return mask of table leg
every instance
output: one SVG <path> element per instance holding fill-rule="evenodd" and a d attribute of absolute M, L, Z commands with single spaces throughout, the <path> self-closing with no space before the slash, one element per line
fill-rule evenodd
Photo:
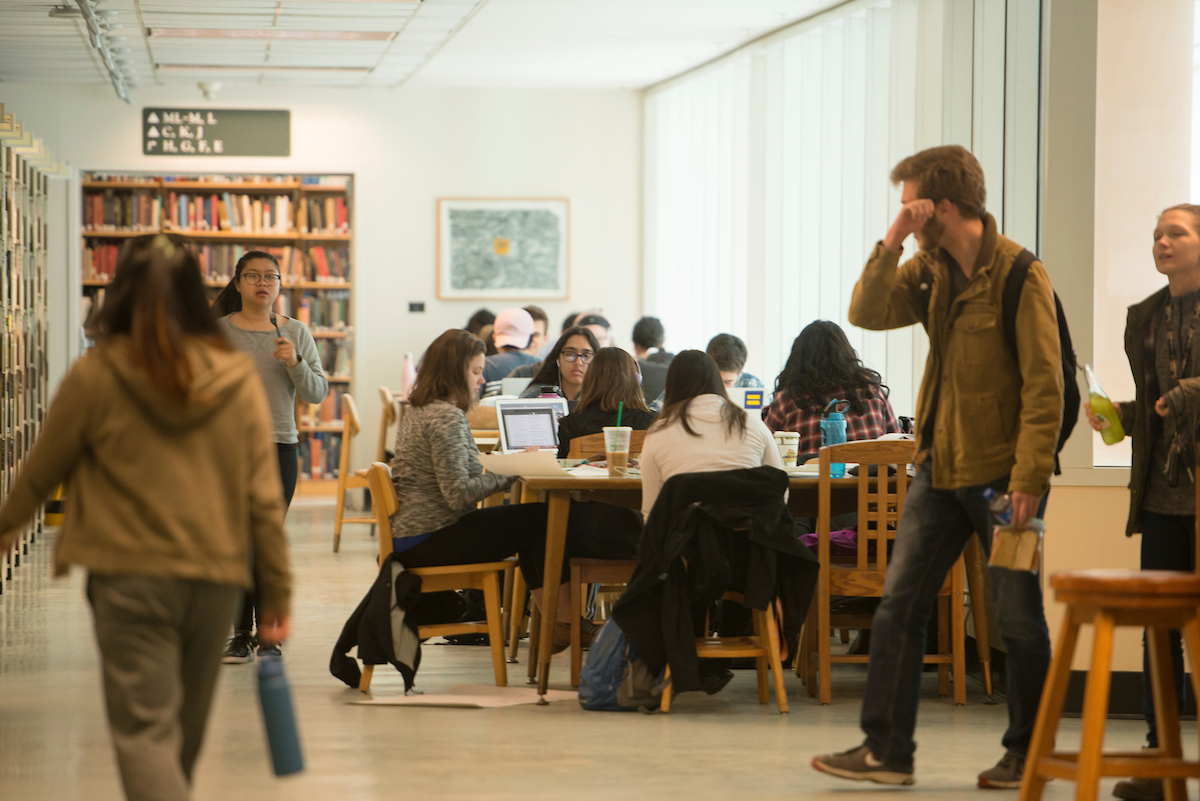
<path fill-rule="evenodd" d="M 990 642 L 988 608 L 989 603 L 985 572 L 986 565 L 980 542 L 977 536 L 972 536 L 968 541 L 963 554 L 970 597 L 978 652 L 983 674 L 987 704 L 994 704 L 990 659 Z"/>
<path fill-rule="evenodd" d="M 547 704 L 544 697 L 548 687 L 549 671 L 552 654 L 553 635 L 557 612 L 558 587 L 563 563 L 571 497 L 569 490 L 551 490 L 548 499 L 548 515 L 544 573 L 543 601 L 540 642 L 541 646 L 538 650 L 539 674 L 538 682 L 539 704 Z"/>

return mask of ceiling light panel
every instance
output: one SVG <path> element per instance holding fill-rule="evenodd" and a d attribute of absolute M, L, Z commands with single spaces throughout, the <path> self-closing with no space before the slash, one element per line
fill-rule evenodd
<path fill-rule="evenodd" d="M 329 41 L 387 41 L 395 35 L 392 31 L 355 31 L 284 29 L 279 28 L 263 29 L 208 29 L 198 28 L 186 29 L 156 28 L 149 31 L 151 38 L 218 39 L 255 39 L 278 40 Z"/>

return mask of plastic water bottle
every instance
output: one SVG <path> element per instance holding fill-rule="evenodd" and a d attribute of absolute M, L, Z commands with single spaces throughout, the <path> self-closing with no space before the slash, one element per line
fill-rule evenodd
<path fill-rule="evenodd" d="M 822 437 L 822 445 L 827 446 L 845 443 L 847 439 L 847 424 L 844 414 L 836 409 L 837 405 L 847 402 L 839 399 L 833 399 L 826 407 L 821 421 Z M 845 463 L 836 462 L 831 464 L 830 474 L 831 478 L 842 478 L 845 474 Z M 832 407 L 834 411 L 828 411 Z"/>
<path fill-rule="evenodd" d="M 1012 520 L 1012 513 L 1011 500 L 1008 494 L 997 494 L 992 488 L 988 488 L 983 491 L 983 496 L 994 519 L 999 526 L 1007 526 L 1011 524 Z"/>
<path fill-rule="evenodd" d="M 275 776 L 284 776 L 301 772 L 304 768 L 304 760 L 289 685 L 281 658 L 273 656 L 260 657 L 258 673 L 259 696 Z"/>
<path fill-rule="evenodd" d="M 1103 419 L 1107 424 L 1104 429 L 1100 432 L 1105 445 L 1113 445 L 1124 439 L 1125 433 L 1112 402 L 1099 384 L 1090 365 L 1085 365 L 1084 369 L 1089 391 L 1089 404 L 1093 414 Z"/>

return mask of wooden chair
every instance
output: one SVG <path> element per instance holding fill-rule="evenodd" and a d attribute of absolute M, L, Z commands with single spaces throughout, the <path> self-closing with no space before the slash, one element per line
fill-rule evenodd
<path fill-rule="evenodd" d="M 777 705 L 781 714 L 786 714 L 789 710 L 783 676 L 780 637 L 773 609 L 752 611 L 753 635 L 737 637 L 702 637 L 696 639 L 697 657 L 702 658 L 736 658 L 755 657 L 758 686 L 758 700 L 761 705 L 769 702 L 769 686 L 768 671 L 772 674 Z M 669 712 L 674 694 L 670 682 L 663 691 L 660 709 L 664 713 Z M 744 603 L 744 596 L 740 593 L 729 592 L 724 594 L 722 600 Z"/>
<path fill-rule="evenodd" d="M 389 428 L 397 423 L 399 417 L 396 398 L 387 386 L 380 386 L 379 391 L 381 399 L 381 416 L 375 461 L 385 463 L 387 462 L 386 456 Z"/>
<path fill-rule="evenodd" d="M 604 433 L 576 437 L 571 440 L 568 458 L 577 459 L 585 458 L 595 454 L 601 454 L 605 452 Z M 630 454 L 639 454 L 643 451 L 646 431 L 642 430 L 634 430 L 631 434 Z"/>
<path fill-rule="evenodd" d="M 408 568 L 407 572 L 422 578 L 422 593 L 450 590 L 480 589 L 485 597 L 486 623 L 461 623 L 418 626 L 418 637 L 424 639 L 429 637 L 471 633 L 488 633 L 492 655 L 496 686 L 507 686 L 507 680 L 500 598 L 500 583 L 497 576 L 499 572 L 511 573 L 515 566 L 513 561 L 501 561 L 431 567 Z M 391 517 L 399 507 L 389 466 L 377 461 L 366 472 L 379 531 L 380 553 L 380 565 L 392 552 Z M 362 692 L 368 691 L 373 672 L 373 665 L 364 665 L 359 687 Z"/>
<path fill-rule="evenodd" d="M 352 442 L 361 429 L 360 419 L 354 399 L 348 392 L 342 395 L 342 410 L 343 426 L 337 484 L 333 552 L 339 552 L 341 533 L 343 523 L 366 524 L 372 525 L 372 531 L 377 521 L 375 516 L 345 516 L 345 497 L 348 490 L 368 488 L 368 483 L 363 471 L 351 472 L 350 467 L 350 458 Z"/>
<path fill-rule="evenodd" d="M 890 543 L 896 538 L 896 526 L 904 507 L 907 487 L 906 470 L 915 457 L 915 444 L 910 441 L 861 441 L 821 448 L 817 519 L 819 580 L 799 649 L 796 672 L 804 679 L 810 696 L 816 694 L 821 704 L 831 703 L 831 664 L 836 663 L 868 663 L 868 655 L 832 655 L 830 641 L 832 628 L 870 628 L 871 616 L 835 615 L 830 606 L 832 596 L 881 597 L 887 573 Z M 939 694 L 946 695 L 949 690 L 949 668 L 953 668 L 953 687 L 955 704 L 966 704 L 964 597 L 964 568 L 961 556 L 951 569 L 939 594 L 939 654 L 926 655 L 923 661 L 939 665 Z M 830 559 L 831 480 L 830 469 L 833 462 L 858 462 L 858 537 L 856 558 L 847 562 Z M 892 478 L 888 475 L 888 465 L 894 465 L 898 474 Z M 875 544 L 874 561 L 871 565 L 868 546 Z M 877 477 L 871 478 L 869 466 L 876 466 Z"/>

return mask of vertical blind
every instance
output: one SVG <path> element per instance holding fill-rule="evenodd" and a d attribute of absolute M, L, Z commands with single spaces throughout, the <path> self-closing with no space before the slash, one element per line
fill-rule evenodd
<path fill-rule="evenodd" d="M 866 363 L 885 376 L 897 413 L 911 415 L 925 352 L 924 331 L 868 332 L 850 326 L 846 318 L 852 289 L 875 242 L 882 237 L 899 205 L 899 192 L 887 181 L 891 165 L 915 149 L 916 47 L 893 45 L 913 21 L 914 3 L 880 2 L 806 26 L 751 53 L 735 56 L 654 92 L 646 98 L 645 312 L 663 318 L 671 349 L 704 346 L 710 336 L 723 331 L 742 336 L 751 351 L 747 368 L 771 384 L 787 359 L 793 338 L 811 321 L 824 318 L 840 323 Z"/>

